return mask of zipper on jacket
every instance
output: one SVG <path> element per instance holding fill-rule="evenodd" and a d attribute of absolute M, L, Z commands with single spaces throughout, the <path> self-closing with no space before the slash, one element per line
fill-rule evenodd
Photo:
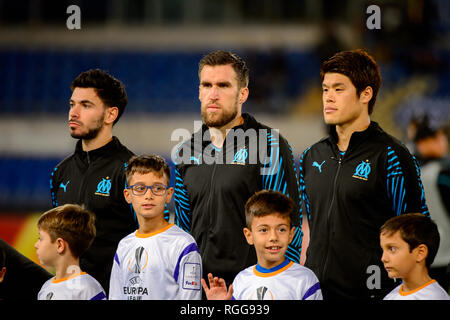
<path fill-rule="evenodd" d="M 338 161 L 338 167 L 334 178 L 332 196 L 332 200 L 331 200 L 329 209 L 327 215 L 327 249 L 325 257 L 324 257 L 322 265 L 323 265 L 322 273 L 320 279 L 324 279 L 323 278 L 326 273 L 329 252 L 331 235 L 330 220 L 331 213 L 332 211 L 336 196 L 336 191 L 338 178 L 342 162 L 342 157 L 337 158 L 335 157 L 330 157 L 331 161 L 332 160 Z"/>
<path fill-rule="evenodd" d="M 79 190 L 78 195 L 79 203 L 85 203 L 85 197 L 83 197 L 83 196 L 85 192 L 85 187 L 84 185 L 86 180 L 87 174 L 90 168 L 90 160 L 89 153 L 87 150 L 86 155 L 87 163 L 88 165 L 82 177 L 82 181 L 81 181 Z"/>
<path fill-rule="evenodd" d="M 209 248 L 208 244 L 210 235 L 209 233 L 211 229 L 212 222 L 212 218 L 211 216 L 214 211 L 212 205 L 212 192 L 209 192 L 208 199 L 208 207 L 207 205 L 208 211 L 208 219 L 207 232 L 206 236 L 204 238 L 204 249 L 203 254 L 206 258 L 207 256 L 207 246 L 209 250 Z M 210 191 L 212 190 L 215 173 L 217 165 L 215 161 L 213 164 L 213 169 L 211 174 L 210 183 Z"/>

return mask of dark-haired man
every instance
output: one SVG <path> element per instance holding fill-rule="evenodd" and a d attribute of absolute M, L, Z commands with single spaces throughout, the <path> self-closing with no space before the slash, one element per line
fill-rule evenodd
<path fill-rule="evenodd" d="M 78 139 L 74 153 L 57 165 L 51 174 L 51 193 L 52 203 L 54 207 L 69 203 L 84 205 L 88 209 L 95 213 L 97 234 L 92 246 L 80 259 L 80 265 L 82 270 L 88 273 L 98 280 L 107 293 L 108 292 L 110 274 L 117 244 L 122 238 L 137 228 L 136 222 L 132 210 L 123 197 L 123 190 L 126 186 L 125 171 L 126 162 L 134 154 L 120 143 L 119 139 L 112 135 L 113 126 L 124 112 L 127 102 L 126 92 L 122 83 L 104 71 L 96 69 L 81 73 L 71 84 L 72 95 L 70 99 L 70 107 L 68 121 L 70 134 L 73 138 Z"/>
<path fill-rule="evenodd" d="M 191 233 L 196 240 L 203 260 L 203 277 L 210 273 L 222 278 L 228 283 L 232 282 L 237 273 L 256 262 L 255 250 L 247 243 L 242 231 L 246 224 L 245 217 L 245 202 L 256 192 L 263 189 L 269 189 L 282 192 L 290 197 L 296 205 L 295 212 L 291 220 L 294 226 L 299 226 L 298 188 L 292 152 L 288 142 L 276 131 L 258 122 L 249 113 L 242 113 L 242 106 L 249 94 L 248 86 L 249 78 L 246 63 L 234 53 L 219 50 L 209 53 L 199 61 L 199 95 L 203 124 L 202 128 L 193 134 L 191 139 L 181 145 L 177 153 L 175 176 L 176 180 L 174 197 L 176 221 L 179 226 Z M 298 262 L 300 255 L 298 248 L 301 235 L 298 227 L 286 255 L 288 259 Z M 270 250 L 278 250 L 276 242 Z"/>
<path fill-rule="evenodd" d="M 320 75 L 322 83 L 323 113 L 325 122 L 329 127 L 329 137 L 323 139 L 310 147 L 302 154 L 300 164 L 300 187 L 302 191 L 302 207 L 307 213 L 310 230 L 310 240 L 305 265 L 315 272 L 320 281 L 324 299 L 359 299 L 382 298 L 395 286 L 383 270 L 378 233 L 384 222 L 394 216 L 409 212 L 420 212 L 429 216 L 417 162 L 402 143 L 382 130 L 377 123 L 370 119 L 382 81 L 378 66 L 373 58 L 365 50 L 351 50 L 337 53 L 322 64 Z"/>

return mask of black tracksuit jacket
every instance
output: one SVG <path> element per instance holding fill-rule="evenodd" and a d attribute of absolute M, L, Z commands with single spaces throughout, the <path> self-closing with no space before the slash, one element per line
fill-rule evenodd
<path fill-rule="evenodd" d="M 81 269 L 97 279 L 108 293 L 109 279 L 115 252 L 119 241 L 124 237 L 138 228 L 133 209 L 124 199 L 123 191 L 126 185 L 125 172 L 125 166 L 133 153 L 120 143 L 120 141 L 114 136 L 112 141 L 100 148 L 88 152 L 82 151 L 81 140 L 77 142 L 75 152 L 56 166 L 51 174 L 50 182 L 52 203 L 53 207 L 69 203 L 82 204 L 96 215 L 96 237 L 92 245 L 80 260 Z"/>
<path fill-rule="evenodd" d="M 263 189 L 278 190 L 288 195 L 294 200 L 296 207 L 292 220 L 293 225 L 299 226 L 299 210 L 298 185 L 292 151 L 286 140 L 268 127 L 261 124 L 248 114 L 243 113 L 244 124 L 233 128 L 254 137 L 250 132 L 256 132 L 258 139 L 237 139 L 231 144 L 230 133 L 226 137 L 222 149 L 217 149 L 210 143 L 209 132 L 205 125 L 178 149 L 175 173 L 175 191 L 174 198 L 176 223 L 186 231 L 191 233 L 197 242 L 202 257 L 204 277 L 209 271 L 215 276 L 222 277 L 230 284 L 238 272 L 256 263 L 256 255 L 253 247 L 248 245 L 243 234 L 245 223 L 245 202 L 256 192 Z M 301 239 L 300 229 L 298 228 L 286 255 L 290 259 L 298 262 L 300 255 L 299 247 Z M 265 157 L 256 154 L 264 149 L 266 150 Z M 256 155 L 257 161 L 250 160 Z"/>
<path fill-rule="evenodd" d="M 301 156 L 299 175 L 302 194 L 302 209 L 308 214 L 310 230 L 310 239 L 305 266 L 313 270 L 319 279 L 325 299 L 359 299 L 382 298 L 393 288 L 394 282 L 388 278 L 381 261 L 382 253 L 379 242 L 379 230 L 386 220 L 397 215 L 410 212 L 419 212 L 429 215 L 420 178 L 420 172 L 416 161 L 403 144 L 383 131 L 374 121 L 365 131 L 353 133 L 344 156 L 338 149 L 336 132 L 334 127 L 330 130 L 331 134 L 306 150 Z"/>

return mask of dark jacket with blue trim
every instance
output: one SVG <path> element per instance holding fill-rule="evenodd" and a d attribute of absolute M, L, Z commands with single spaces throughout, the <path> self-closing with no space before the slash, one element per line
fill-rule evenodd
<path fill-rule="evenodd" d="M 420 212 L 429 216 L 418 166 L 414 158 L 402 143 L 382 130 L 377 123 L 372 122 L 366 131 L 353 133 L 347 150 L 343 156 L 338 149 L 335 129 L 330 130 L 331 134 L 306 150 L 301 156 L 299 173 L 302 196 L 302 212 L 307 212 L 310 229 L 310 241 L 305 265 L 314 271 L 319 279 L 325 299 L 367 299 L 372 297 L 383 298 L 394 286 L 393 281 L 389 279 L 381 261 L 382 253 L 379 242 L 379 230 L 386 220 L 394 216 L 409 212 Z"/>
<path fill-rule="evenodd" d="M 137 225 L 133 211 L 129 204 L 125 201 L 123 193 L 126 183 L 124 170 L 127 162 L 133 153 L 120 143 L 119 138 L 113 137 L 112 141 L 100 148 L 88 152 L 82 151 L 81 140 L 77 142 L 75 152 L 56 166 L 51 174 L 50 185 L 52 203 L 53 207 L 71 203 L 83 205 L 94 213 L 96 217 L 96 237 L 90 248 L 80 259 L 81 269 L 97 279 L 106 291 L 109 287 L 109 277 L 117 244 L 124 237 L 135 230 Z"/>
<path fill-rule="evenodd" d="M 299 208 L 298 185 L 292 151 L 287 141 L 280 135 L 270 128 L 257 122 L 251 115 L 243 113 L 244 123 L 234 128 L 237 138 L 232 139 L 229 132 L 221 149 L 215 148 L 210 142 L 208 126 L 203 125 L 202 129 L 193 134 L 192 138 L 178 147 L 175 171 L 175 220 L 178 226 L 193 235 L 199 247 L 203 262 L 204 275 L 210 272 L 215 276 L 223 277 L 229 284 L 233 281 L 236 274 L 247 267 L 256 263 L 256 255 L 253 247 L 248 245 L 243 234 L 243 229 L 246 225 L 245 214 L 245 202 L 256 192 L 263 189 L 280 191 L 292 198 L 296 205 L 292 221 L 293 225 L 299 226 Z M 298 228 L 286 255 L 289 259 L 298 262 L 300 257 L 299 249 L 301 238 L 300 228 Z"/>

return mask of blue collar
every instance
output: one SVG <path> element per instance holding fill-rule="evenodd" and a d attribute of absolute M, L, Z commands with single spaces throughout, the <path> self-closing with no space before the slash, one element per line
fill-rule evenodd
<path fill-rule="evenodd" d="M 264 274 L 275 272 L 281 269 L 286 266 L 290 263 L 290 261 L 289 259 L 285 259 L 282 263 L 276 266 L 269 269 L 267 269 L 261 266 L 257 263 L 255 267 L 256 270 L 261 273 L 266 273 Z"/>

